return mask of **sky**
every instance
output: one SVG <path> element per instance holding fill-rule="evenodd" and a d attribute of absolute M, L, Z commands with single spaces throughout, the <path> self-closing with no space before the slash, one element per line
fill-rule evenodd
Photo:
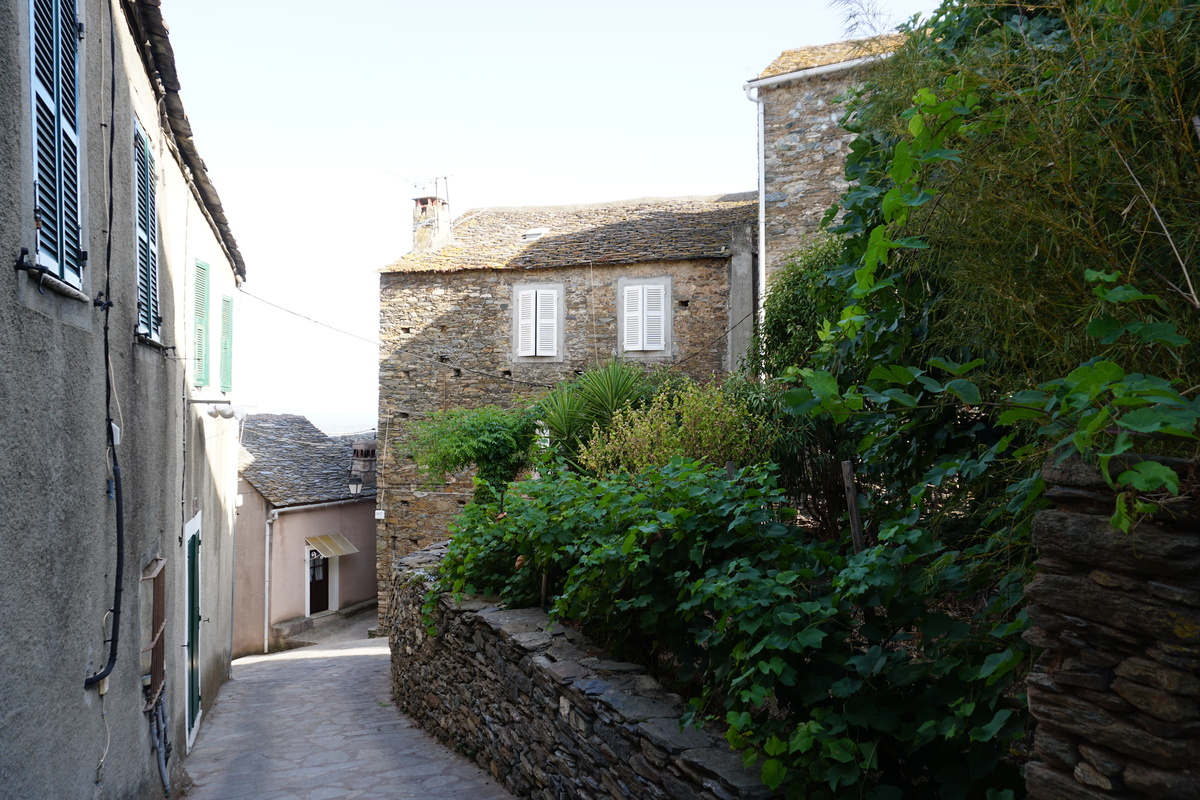
<path fill-rule="evenodd" d="M 248 269 L 235 329 L 234 401 L 253 413 L 301 413 L 328 433 L 362 432 L 376 425 L 378 271 L 410 250 L 413 184 L 444 178 L 453 217 L 479 207 L 588 203 L 637 198 L 719 194 L 757 189 L 756 110 L 742 88 L 784 50 L 846 39 L 844 8 L 826 0 L 609 0 L 598 3 L 465 0 L 356 0 L 162 0 L 180 77 L 181 98 Z M 938 5 L 937 0 L 875 0 L 881 31 Z"/>

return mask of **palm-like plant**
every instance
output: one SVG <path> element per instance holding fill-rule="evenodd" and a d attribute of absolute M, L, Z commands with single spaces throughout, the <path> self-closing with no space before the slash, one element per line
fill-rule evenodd
<path fill-rule="evenodd" d="M 607 428 L 616 412 L 624 407 L 641 405 L 652 393 L 653 387 L 641 367 L 614 359 L 588 371 L 572 382 L 559 386 L 539 403 L 539 417 L 547 433 L 552 447 L 576 469 L 578 453 L 591 437 L 594 430 Z"/>

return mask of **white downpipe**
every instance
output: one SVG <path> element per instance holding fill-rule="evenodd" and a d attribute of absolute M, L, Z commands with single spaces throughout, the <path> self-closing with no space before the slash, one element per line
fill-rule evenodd
<path fill-rule="evenodd" d="M 761 332 L 764 319 L 764 309 L 766 293 L 767 261 L 768 254 L 766 233 L 765 210 L 765 102 L 756 88 L 747 83 L 745 89 L 747 98 L 757 105 L 758 151 L 758 253 L 757 268 L 758 274 L 756 304 L 756 315 L 758 327 Z M 756 94 L 751 96 L 752 88 Z"/>
<path fill-rule="evenodd" d="M 263 653 L 267 654 L 269 650 L 270 616 L 270 577 L 271 571 L 270 566 L 272 526 L 278 514 L 272 510 L 268 515 L 265 525 L 264 548 L 264 634 Z"/>

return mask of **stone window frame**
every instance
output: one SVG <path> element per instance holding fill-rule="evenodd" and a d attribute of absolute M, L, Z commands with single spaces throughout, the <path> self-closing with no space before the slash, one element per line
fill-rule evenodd
<path fill-rule="evenodd" d="M 668 275 L 643 278 L 622 277 L 617 280 L 615 306 L 617 310 L 617 352 L 621 357 L 638 360 L 660 360 L 672 358 L 674 353 L 673 324 L 674 312 L 673 301 L 673 277 Z M 623 299 L 626 286 L 656 285 L 665 287 L 664 308 L 664 347 L 660 350 L 625 350 L 625 316 L 623 310 Z"/>
<path fill-rule="evenodd" d="M 511 336 L 510 351 L 510 360 L 515 363 L 560 363 L 564 361 L 565 351 L 565 284 L 561 282 L 548 282 L 544 283 L 514 283 L 511 288 L 510 319 Z M 519 356 L 519 328 L 517 314 L 519 303 L 519 294 L 524 291 L 555 291 L 555 307 L 556 329 L 555 354 L 551 356 Z"/>

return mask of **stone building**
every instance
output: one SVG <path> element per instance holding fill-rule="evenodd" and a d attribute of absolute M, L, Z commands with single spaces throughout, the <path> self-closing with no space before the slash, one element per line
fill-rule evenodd
<path fill-rule="evenodd" d="M 429 493 L 419 482 L 413 462 L 396 449 L 409 423 L 429 412 L 456 407 L 507 406 L 541 394 L 560 381 L 571 379 L 593 364 L 616 357 L 648 364 L 671 365 L 701 380 L 735 369 L 747 346 L 754 312 L 753 195 L 748 193 L 704 198 L 648 199 L 578 206 L 482 209 L 468 212 L 451 223 L 445 203 L 436 196 L 417 198 L 414 214 L 414 251 L 382 270 L 380 312 L 379 508 L 385 516 L 378 524 L 379 587 L 387 587 L 393 558 L 445 537 L 447 521 L 469 500 L 471 488 L 467 482 Z"/>
<path fill-rule="evenodd" d="M 845 159 L 854 136 L 839 125 L 845 110 L 838 98 L 864 78 L 866 66 L 891 52 L 900 42 L 902 37 L 889 35 L 784 51 L 758 77 L 744 84 L 748 97 L 758 104 L 760 285 L 800 246 L 806 236 L 815 232 L 826 211 L 847 187 L 844 177 Z"/>
<path fill-rule="evenodd" d="M 0 279 L 0 543 L 5 559 L 0 596 L 0 795 L 15 798 L 161 799 L 229 672 L 233 577 L 233 535 L 238 423 L 231 405 L 236 299 L 247 272 L 219 200 L 192 138 L 165 24 L 157 0 L 25 0 L 0 5 L 0 179 L 7 191 L 0 209 L 0 248 L 10 266 Z"/>
<path fill-rule="evenodd" d="M 376 598 L 375 545 L 375 440 L 327 436 L 303 416 L 282 414 L 248 415 L 243 428 L 238 490 L 240 501 L 236 526 L 237 552 L 233 657 L 265 652 L 280 645 L 283 639 L 313 628 L 314 622 L 335 612 L 357 609 Z"/>

